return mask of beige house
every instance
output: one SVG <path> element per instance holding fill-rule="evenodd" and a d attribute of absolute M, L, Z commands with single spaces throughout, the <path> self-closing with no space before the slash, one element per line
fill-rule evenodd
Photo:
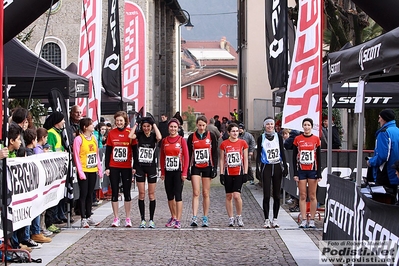
<path fill-rule="evenodd" d="M 238 8 L 239 26 L 239 30 L 238 37 L 239 41 L 238 45 L 239 61 L 239 83 L 240 91 L 243 95 L 240 104 L 243 108 L 244 114 L 244 119 L 247 125 L 247 129 L 251 131 L 257 131 L 262 129 L 263 123 L 263 119 L 267 116 L 272 116 L 281 111 L 273 109 L 272 95 L 272 91 L 269 84 L 266 60 L 265 20 L 265 0 L 239 0 L 237 4 Z M 295 0 L 288 0 L 288 6 L 295 6 Z"/>

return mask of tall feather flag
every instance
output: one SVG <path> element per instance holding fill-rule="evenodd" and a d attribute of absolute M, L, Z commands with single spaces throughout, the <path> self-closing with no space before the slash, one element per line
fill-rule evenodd
<path fill-rule="evenodd" d="M 307 117 L 312 118 L 314 122 L 314 126 L 312 132 L 314 135 L 319 136 L 321 105 L 321 100 L 322 96 L 321 92 L 322 68 L 322 13 L 323 1 L 315 0 L 303 0 L 298 3 L 299 7 L 299 11 L 296 34 L 295 46 L 290 71 L 282 118 L 282 127 L 291 129 L 302 130 L 302 120 Z"/>
<path fill-rule="evenodd" d="M 78 74 L 89 79 L 89 97 L 86 104 L 86 98 L 78 98 L 76 102 L 82 109 L 84 116 L 92 117 L 93 121 L 98 121 L 101 113 L 101 55 L 102 33 L 102 0 L 83 0 L 80 34 L 78 65 Z"/>
<path fill-rule="evenodd" d="M 147 62 L 146 51 L 147 42 L 146 37 L 146 23 L 144 14 L 140 6 L 135 3 L 129 1 L 125 1 L 124 28 L 124 47 L 123 56 L 124 60 L 123 71 L 122 96 L 130 102 L 134 102 L 134 106 L 137 107 L 143 106 L 145 113 L 146 97 L 146 66 Z"/>
<path fill-rule="evenodd" d="M 65 99 L 62 94 L 59 90 L 54 88 L 50 92 L 48 95 L 48 99 L 51 107 L 53 111 L 57 111 L 63 113 L 66 127 L 62 132 L 62 143 L 66 150 L 69 154 L 68 169 L 64 196 L 70 200 L 74 200 L 73 189 L 73 177 L 72 154 L 72 143 L 73 137 L 72 130 L 69 125 L 70 125 L 68 118 L 68 111 Z"/>
<path fill-rule="evenodd" d="M 106 42 L 105 46 L 103 62 L 102 75 L 102 84 L 104 88 L 108 93 L 112 95 L 121 96 L 121 61 L 119 21 L 119 7 L 118 0 L 108 0 L 108 21 Z M 122 96 L 120 110 L 123 108 L 122 103 Z"/>
<path fill-rule="evenodd" d="M 287 0 L 265 0 L 265 7 L 266 15 L 265 13 L 266 42 L 266 46 L 268 77 L 271 89 L 282 87 L 286 87 L 288 76 L 288 45 L 287 22 Z"/>

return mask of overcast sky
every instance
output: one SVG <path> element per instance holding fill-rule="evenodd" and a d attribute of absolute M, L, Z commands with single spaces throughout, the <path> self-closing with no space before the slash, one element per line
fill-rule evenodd
<path fill-rule="evenodd" d="M 237 0 L 178 0 L 179 3 L 182 9 L 186 10 L 190 15 L 192 24 L 195 26 L 191 31 L 187 31 L 186 28 L 182 27 L 182 38 L 186 40 L 190 40 L 219 41 L 224 35 L 234 48 L 237 49 Z"/>

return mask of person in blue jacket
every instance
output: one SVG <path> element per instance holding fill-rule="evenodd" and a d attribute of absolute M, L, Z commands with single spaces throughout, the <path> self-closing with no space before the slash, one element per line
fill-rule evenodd
<path fill-rule="evenodd" d="M 376 140 L 374 152 L 374 156 L 367 161 L 368 166 L 372 167 L 374 180 L 378 184 L 392 189 L 391 193 L 396 195 L 397 191 L 397 187 L 399 180 L 396 175 L 395 170 L 390 167 L 399 159 L 399 129 L 396 125 L 395 116 L 395 112 L 390 109 L 385 109 L 379 113 L 378 121 L 380 125 L 380 129 L 376 133 Z"/>

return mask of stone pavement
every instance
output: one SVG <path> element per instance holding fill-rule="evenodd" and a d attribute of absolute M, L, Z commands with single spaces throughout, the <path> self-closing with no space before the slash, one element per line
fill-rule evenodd
<path fill-rule="evenodd" d="M 318 229 L 298 229 L 296 221 L 297 213 L 290 215 L 281 207 L 278 220 L 281 228 L 277 229 L 263 229 L 264 216 L 261 206 L 262 196 L 262 188 L 257 185 L 245 184 L 242 191 L 243 205 L 243 217 L 245 225 L 243 228 L 226 226 L 228 219 L 225 207 L 225 195 L 224 188 L 217 177 L 212 183 L 211 192 L 211 204 L 209 216 L 210 228 L 193 228 L 189 227 L 192 214 L 191 207 L 192 190 L 190 181 L 185 182 L 183 192 L 183 202 L 182 229 L 171 229 L 164 226 L 170 215 L 168 208 L 163 181 L 158 182 L 156 191 L 157 205 L 155 215 L 156 229 L 142 229 L 138 228 L 140 221 L 137 198 L 133 198 L 132 215 L 133 228 L 122 227 L 116 228 L 110 228 L 113 218 L 111 204 L 107 201 L 94 211 L 93 217 L 98 221 L 102 220 L 99 226 L 88 229 L 79 229 L 80 221 L 76 222 L 71 228 L 63 229 L 61 233 L 53 237 L 52 243 L 44 244 L 41 249 L 35 250 L 31 253 L 33 258 L 43 258 L 43 265 L 305 265 L 318 265 L 318 256 L 317 241 L 321 239 L 321 222 L 317 222 Z M 120 203 L 120 217 L 124 225 L 124 209 Z M 202 200 L 197 217 L 202 218 Z M 148 199 L 146 199 L 146 214 L 148 220 Z M 133 190 L 132 197 L 137 196 L 137 190 Z"/>

